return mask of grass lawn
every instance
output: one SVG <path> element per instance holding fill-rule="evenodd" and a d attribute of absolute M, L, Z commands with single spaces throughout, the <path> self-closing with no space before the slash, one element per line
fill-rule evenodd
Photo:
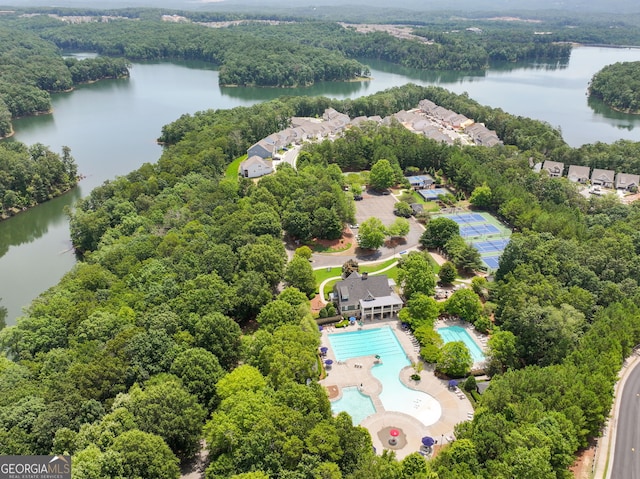
<path fill-rule="evenodd" d="M 398 277 L 398 267 L 394 265 L 394 267 L 379 274 L 385 274 L 389 278 L 394 279 L 397 283 Z M 341 278 L 337 278 L 331 281 L 326 284 L 324 289 L 325 297 L 328 301 L 328 293 L 332 291 L 334 286 Z M 376 271 L 368 271 L 371 274 L 377 274 L 374 272 L 383 269 L 380 265 L 374 267 Z M 360 268 L 360 272 L 366 271 L 364 268 Z"/>
<path fill-rule="evenodd" d="M 316 282 L 316 287 L 318 287 L 322 282 L 331 277 L 340 276 L 342 272 L 342 266 L 337 266 L 335 267 L 318 269 L 314 270 L 314 274 Z"/>
<path fill-rule="evenodd" d="M 227 167 L 225 175 L 225 178 L 230 179 L 237 179 L 238 177 L 238 172 L 239 166 L 241 162 L 247 159 L 247 155 L 246 154 L 236 159 Z"/>
<path fill-rule="evenodd" d="M 391 258 L 389 259 L 384 261 L 384 262 L 377 264 L 368 265 L 364 265 L 360 267 L 360 272 L 362 272 L 373 273 L 391 265 L 392 264 L 398 260 L 395 258 Z"/>
<path fill-rule="evenodd" d="M 316 282 L 316 286 L 318 289 L 322 282 L 332 277 L 340 276 L 342 271 L 342 267 L 332 267 L 329 272 L 326 268 L 314 271 Z M 370 265 L 364 265 L 360 267 L 360 273 L 365 272 L 373 274 L 393 264 L 397 259 L 395 258 L 391 258 L 381 263 Z M 324 289 L 325 299 L 328 292 L 332 291 L 334 286 L 341 278 L 336 278 L 326 284 Z M 384 272 L 388 277 L 397 281 L 397 274 L 398 268 L 396 266 Z"/>

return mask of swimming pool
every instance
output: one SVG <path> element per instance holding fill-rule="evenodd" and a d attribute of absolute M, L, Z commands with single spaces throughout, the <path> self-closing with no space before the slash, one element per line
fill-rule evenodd
<path fill-rule="evenodd" d="M 357 387 L 346 387 L 342 389 L 342 397 L 339 399 L 331 403 L 331 408 L 334 413 L 345 412 L 349 413 L 352 419 L 353 424 L 356 425 L 360 424 L 366 417 L 376 412 L 374 405 L 370 397 L 360 392 Z"/>
<path fill-rule="evenodd" d="M 449 326 L 436 329 L 445 343 L 456 341 L 461 341 L 466 345 L 470 352 L 474 363 L 485 361 L 485 356 L 481 349 L 464 328 L 459 326 Z"/>
<path fill-rule="evenodd" d="M 440 403 L 427 393 L 408 388 L 400 381 L 399 374 L 402 369 L 411 364 L 401 345 L 392 329 L 388 326 L 379 328 L 332 334 L 328 335 L 330 345 L 337 360 L 342 361 L 352 358 L 379 355 L 382 363 L 373 365 L 372 372 L 373 376 L 379 380 L 382 385 L 382 390 L 379 396 L 385 411 L 395 411 L 409 414 L 427 426 L 434 424 L 440 418 L 442 411 Z M 352 404 L 350 409 L 336 409 L 337 402 L 332 402 L 332 411 L 337 412 L 344 410 L 350 414 L 356 423 L 355 416 L 361 416 L 360 408 L 366 407 L 365 402 Z"/>

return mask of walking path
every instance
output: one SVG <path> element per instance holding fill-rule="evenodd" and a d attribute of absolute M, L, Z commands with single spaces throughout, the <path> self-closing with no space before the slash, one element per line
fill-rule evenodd
<path fill-rule="evenodd" d="M 342 276 L 336 276 L 325 279 L 320 285 L 319 288 L 319 294 L 318 292 L 319 299 L 323 304 L 327 304 L 327 301 L 325 300 L 324 289 L 327 283 L 331 282 L 335 280 L 342 279 Z M 394 261 L 393 263 L 384 268 L 380 270 L 368 273 L 368 274 L 373 275 L 380 274 L 398 265 L 398 261 Z M 361 265 L 374 264 L 381 262 L 382 261 L 374 261 L 372 262 L 366 262 L 360 263 Z M 324 269 L 323 267 L 318 269 Z"/>

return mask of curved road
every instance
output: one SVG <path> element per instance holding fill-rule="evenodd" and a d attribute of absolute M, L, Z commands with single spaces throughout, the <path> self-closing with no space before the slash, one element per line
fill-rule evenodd
<path fill-rule="evenodd" d="M 618 412 L 613 463 L 610 476 L 613 479 L 640 479 L 640 367 L 635 367 L 629 374 L 625 381 Z"/>

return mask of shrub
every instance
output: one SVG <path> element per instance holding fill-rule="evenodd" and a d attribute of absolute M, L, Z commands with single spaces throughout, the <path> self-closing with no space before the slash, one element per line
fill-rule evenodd
<path fill-rule="evenodd" d="M 344 319 L 335 324 L 336 329 L 337 328 L 342 328 L 347 327 L 350 323 L 348 319 Z"/>
<path fill-rule="evenodd" d="M 491 330 L 492 326 L 492 324 L 489 318 L 488 317 L 483 315 L 474 323 L 474 325 L 478 331 L 483 333 L 487 333 Z"/>
<path fill-rule="evenodd" d="M 464 390 L 469 392 L 474 391 L 476 390 L 476 386 L 477 386 L 476 380 L 474 376 L 470 376 L 464 381 L 463 386 Z"/>
<path fill-rule="evenodd" d="M 415 373 L 411 375 L 411 380 L 418 381 L 422 378 L 421 377 L 419 374 Z"/>
<path fill-rule="evenodd" d="M 440 355 L 440 349 L 437 345 L 433 344 L 427 344 L 421 348 L 420 353 L 421 358 L 428 363 L 433 364 L 438 362 Z"/>

